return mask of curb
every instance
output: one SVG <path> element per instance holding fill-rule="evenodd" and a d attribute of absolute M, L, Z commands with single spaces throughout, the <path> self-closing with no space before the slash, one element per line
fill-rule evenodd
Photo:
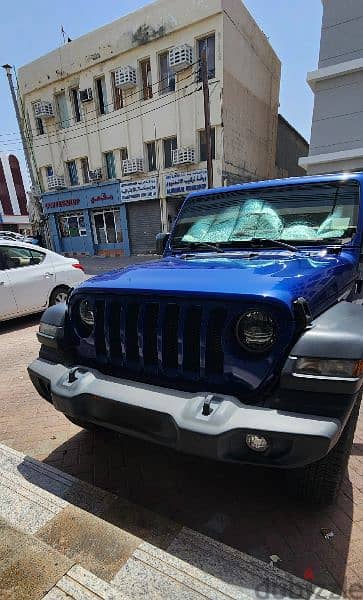
<path fill-rule="evenodd" d="M 221 543 L 134 505 L 114 495 L 79 480 L 54 468 L 0 444 L 0 595 L 3 600 L 39 600 L 128 599 L 148 599 L 199 600 L 207 598 L 211 600 L 246 600 L 260 598 L 330 598 L 332 593 Z"/>

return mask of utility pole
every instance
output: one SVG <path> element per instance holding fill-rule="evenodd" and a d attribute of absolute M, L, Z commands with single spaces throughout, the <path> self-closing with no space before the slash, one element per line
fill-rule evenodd
<path fill-rule="evenodd" d="M 36 191 L 37 189 L 37 182 L 34 176 L 27 142 L 25 137 L 21 118 L 17 99 L 14 87 L 12 76 L 12 68 L 10 64 L 6 64 L 2 66 L 5 69 L 7 76 L 11 94 L 17 120 L 22 142 L 23 149 L 28 170 L 33 190 Z"/>
<path fill-rule="evenodd" d="M 208 78 L 207 53 L 207 46 L 205 42 L 201 55 L 201 74 L 203 87 L 204 105 L 205 127 L 205 131 L 207 154 L 207 156 L 208 189 L 213 187 L 213 172 L 212 151 L 211 134 L 210 111 L 209 81 Z"/>

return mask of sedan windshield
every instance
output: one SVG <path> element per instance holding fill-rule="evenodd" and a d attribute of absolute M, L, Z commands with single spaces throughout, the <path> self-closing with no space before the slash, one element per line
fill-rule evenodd
<path fill-rule="evenodd" d="M 322 244 L 333 241 L 338 242 L 350 240 L 356 231 L 358 219 L 359 201 L 359 184 L 355 181 L 280 186 L 276 187 L 222 192 L 203 196 L 192 196 L 185 204 L 180 214 L 173 233 L 171 244 L 173 249 L 196 248 L 206 251 L 208 244 L 227 246 L 244 246 L 252 243 L 266 247 L 279 241 L 295 245 Z"/>

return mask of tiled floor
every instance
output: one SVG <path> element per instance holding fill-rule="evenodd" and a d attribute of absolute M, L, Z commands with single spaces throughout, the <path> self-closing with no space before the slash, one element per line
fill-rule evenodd
<path fill-rule="evenodd" d="M 28 318 L 0 325 L 0 349 L 2 372 L 0 387 L 0 441 L 80 478 L 119 495 L 121 499 L 129 500 L 258 558 L 268 562 L 272 554 L 279 556 L 279 567 L 299 576 L 311 578 L 317 584 L 335 590 L 363 583 L 363 418 L 361 415 L 348 471 L 337 505 L 323 511 L 318 511 L 296 503 L 287 498 L 282 474 L 276 471 L 230 466 L 179 454 L 167 449 L 126 437 L 120 437 L 111 433 L 93 434 L 85 432 L 70 423 L 35 393 L 26 373 L 26 366 L 37 353 L 38 345 L 35 337 L 37 318 Z M 120 506 L 118 510 L 110 509 L 105 518 L 116 525 L 121 516 L 127 519 L 127 508 Z M 333 532 L 333 537 L 325 539 L 320 531 L 325 528 Z M 135 524 L 130 516 L 130 531 Z"/>

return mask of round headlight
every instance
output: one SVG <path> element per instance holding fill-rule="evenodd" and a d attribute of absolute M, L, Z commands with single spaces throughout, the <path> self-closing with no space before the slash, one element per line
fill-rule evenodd
<path fill-rule="evenodd" d="M 246 349 L 253 352 L 263 352 L 269 350 L 275 342 L 276 336 L 276 324 L 273 318 L 266 312 L 262 310 L 257 309 L 244 313 L 239 319 L 236 326 L 236 337 L 241 346 Z"/>
<path fill-rule="evenodd" d="M 88 327 L 93 328 L 94 326 L 94 313 L 92 308 L 90 304 L 87 300 L 82 300 L 79 305 L 79 313 L 82 324 Z"/>

